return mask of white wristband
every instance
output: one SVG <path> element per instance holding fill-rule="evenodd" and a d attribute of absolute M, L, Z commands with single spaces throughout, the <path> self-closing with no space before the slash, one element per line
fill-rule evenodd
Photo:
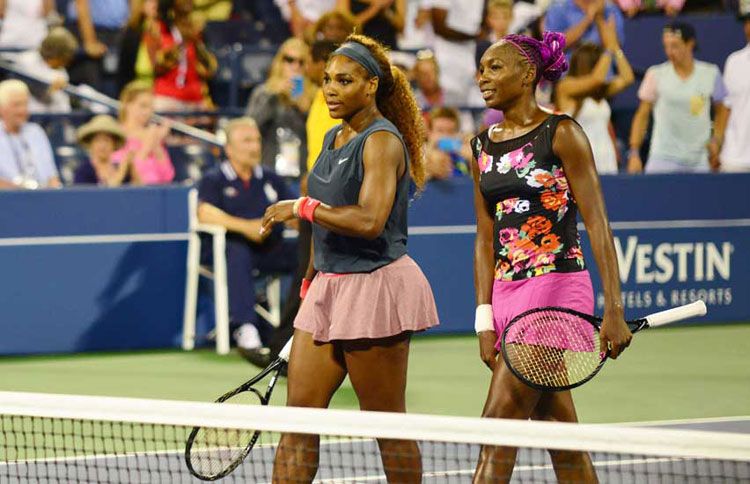
<path fill-rule="evenodd" d="M 494 322 L 491 304 L 482 304 L 476 307 L 475 322 L 475 332 L 478 334 L 484 331 L 495 331 Z"/>
<path fill-rule="evenodd" d="M 305 197 L 301 197 L 296 200 L 295 201 L 293 205 L 293 214 L 295 218 L 299 218 L 299 208 L 301 203 Z"/>

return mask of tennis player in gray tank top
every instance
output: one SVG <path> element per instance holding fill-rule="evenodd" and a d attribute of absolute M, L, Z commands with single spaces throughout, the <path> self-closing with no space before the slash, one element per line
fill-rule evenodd
<path fill-rule="evenodd" d="M 263 220 L 263 230 L 296 217 L 313 222 L 313 258 L 303 285 L 302 304 L 294 324 L 295 330 L 288 370 L 287 406 L 325 407 L 348 373 L 363 410 L 406 412 L 405 392 L 410 334 L 439 324 L 432 291 L 420 268 L 407 254 L 407 216 L 409 187 L 412 180 L 420 190 L 425 179 L 421 151 L 424 130 L 421 115 L 407 81 L 399 70 L 391 67 L 383 47 L 369 37 L 353 35 L 331 56 L 326 69 L 323 90 L 332 118 L 342 119 L 342 125 L 327 132 L 320 155 L 308 179 L 309 196 L 276 204 L 268 208 Z M 287 434 L 282 437 L 275 457 L 274 482 L 313 482 L 317 469 L 317 437 Z M 420 450 L 414 442 L 384 440 L 379 442 L 383 467 L 389 482 L 421 482 L 422 472 Z"/>

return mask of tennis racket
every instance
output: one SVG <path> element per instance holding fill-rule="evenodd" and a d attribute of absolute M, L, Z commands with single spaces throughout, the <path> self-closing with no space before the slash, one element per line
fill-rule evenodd
<path fill-rule="evenodd" d="M 252 450 L 260 435 L 260 431 L 194 427 L 190 433 L 186 444 L 185 459 L 189 471 L 197 478 L 207 481 L 213 481 L 224 477 L 231 473 L 247 456 Z M 215 402 L 220 403 L 260 405 L 268 405 L 274 387 L 283 368 L 287 365 L 292 343 L 292 337 L 279 353 L 278 358 L 257 375 L 237 388 L 219 397 Z M 272 375 L 264 394 L 254 386 L 270 374 Z"/>
<path fill-rule="evenodd" d="M 545 307 L 527 311 L 513 318 L 502 334 L 502 354 L 506 364 L 513 374 L 532 388 L 543 391 L 561 391 L 577 387 L 592 379 L 599 371 L 607 360 L 607 349 L 600 347 L 599 334 L 602 318 L 559 307 Z M 707 310 L 704 301 L 700 301 L 652 314 L 645 317 L 627 322 L 632 334 L 645 329 L 705 315 Z"/>

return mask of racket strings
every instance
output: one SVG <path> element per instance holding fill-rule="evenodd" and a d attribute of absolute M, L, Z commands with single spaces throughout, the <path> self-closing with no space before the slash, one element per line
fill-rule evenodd
<path fill-rule="evenodd" d="M 255 437 L 255 432 L 251 430 L 214 428 L 202 427 L 198 429 L 189 451 L 189 457 L 192 468 L 199 475 L 205 478 L 210 478 L 222 475 L 243 460 L 249 446 Z M 225 403 L 236 404 L 261 405 L 261 401 L 258 395 L 249 391 L 244 391 L 228 399 Z"/>
<path fill-rule="evenodd" d="M 509 328 L 505 338 L 505 352 L 508 363 L 522 378 L 535 385 L 547 388 L 565 388 L 583 381 L 598 369 L 604 357 L 600 351 L 598 333 L 593 325 L 576 315 L 557 310 L 534 311 L 514 322 Z"/>

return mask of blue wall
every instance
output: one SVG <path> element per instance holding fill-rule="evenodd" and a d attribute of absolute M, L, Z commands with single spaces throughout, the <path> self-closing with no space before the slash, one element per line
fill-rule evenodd
<path fill-rule="evenodd" d="M 187 213 L 187 189 L 183 187 L 160 188 L 86 189 L 28 192 L 0 192 L 0 294 L 4 295 L 0 323 L 0 354 L 9 354 L 173 347 L 180 341 L 185 270 Z M 750 252 L 750 175 L 674 175 L 641 177 L 603 177 L 602 183 L 620 255 L 624 296 L 628 316 L 634 317 L 700 297 L 707 299 L 709 311 L 706 321 L 746 321 L 750 315 L 750 262 L 744 255 Z M 460 179 L 430 184 L 424 194 L 412 204 L 410 218 L 410 251 L 431 281 L 443 323 L 437 331 L 452 332 L 471 331 L 475 301 L 471 275 L 474 226 L 471 180 Z M 587 260 L 598 288 L 598 276 L 587 248 Z"/>

